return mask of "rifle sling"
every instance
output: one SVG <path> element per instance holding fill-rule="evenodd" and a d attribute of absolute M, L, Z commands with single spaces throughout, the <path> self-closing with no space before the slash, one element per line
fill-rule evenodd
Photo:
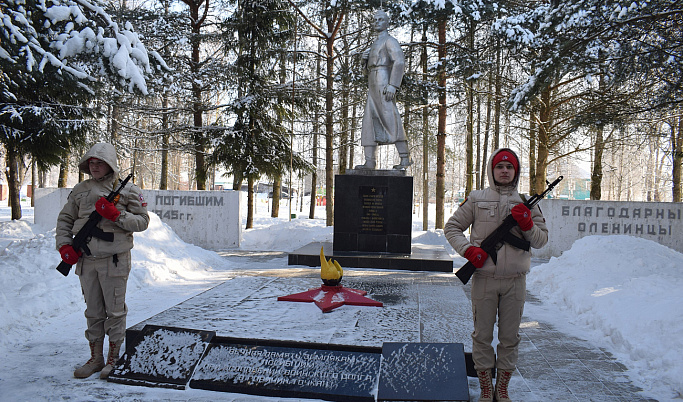
<path fill-rule="evenodd" d="M 101 229 L 99 227 L 95 227 L 91 230 L 90 234 L 91 236 L 107 242 L 113 242 L 114 240 L 114 233 L 109 232 L 105 232 Z"/>
<path fill-rule="evenodd" d="M 529 251 L 530 249 L 530 242 L 527 241 L 516 236 L 509 232 L 504 236 L 503 241 L 509 244 L 514 247 L 521 249 L 525 251 Z"/>

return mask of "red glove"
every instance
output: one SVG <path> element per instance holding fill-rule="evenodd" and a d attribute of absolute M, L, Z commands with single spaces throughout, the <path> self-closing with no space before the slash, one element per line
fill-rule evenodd
<path fill-rule="evenodd" d="M 466 259 L 467 259 L 477 268 L 481 268 L 484 264 L 487 258 L 488 258 L 488 254 L 484 250 L 480 248 L 475 246 L 471 246 L 466 250 L 464 255 Z"/>
<path fill-rule="evenodd" d="M 120 214 L 120 212 L 112 202 L 108 201 L 105 197 L 101 197 L 96 203 L 96 211 L 103 217 L 112 221 L 116 221 Z"/>
<path fill-rule="evenodd" d="M 72 246 L 67 244 L 60 247 L 59 251 L 61 255 L 62 260 L 66 263 L 70 265 L 74 265 L 78 262 L 79 258 L 82 254 L 81 252 L 77 252 Z"/>
<path fill-rule="evenodd" d="M 522 231 L 527 231 L 531 229 L 534 225 L 532 220 L 530 211 L 524 204 L 520 203 L 511 209 L 511 214 L 515 220 L 516 220 Z"/>

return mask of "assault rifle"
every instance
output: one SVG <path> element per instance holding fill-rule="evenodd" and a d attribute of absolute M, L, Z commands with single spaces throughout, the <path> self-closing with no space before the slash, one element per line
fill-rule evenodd
<path fill-rule="evenodd" d="M 517 226 L 517 222 L 510 213 L 504 220 L 502 224 L 483 240 L 480 246 L 491 258 L 496 265 L 497 261 L 497 251 L 500 244 L 506 242 L 513 246 L 529 252 L 530 246 L 529 242 L 525 240 L 513 235 L 510 231 L 513 227 Z M 550 183 L 547 180 L 548 187 L 540 194 L 536 194 L 527 200 L 524 205 L 530 210 L 564 178 L 560 175 L 554 182 Z M 476 270 L 476 267 L 469 261 L 454 274 L 460 279 L 463 284 L 466 284 Z"/>
<path fill-rule="evenodd" d="M 97 211 L 93 211 L 85 224 L 74 237 L 72 246 L 77 252 L 81 250 L 87 255 L 91 255 L 91 252 L 87 245 L 93 236 L 109 242 L 114 241 L 114 234 L 105 232 L 96 225 L 101 221 L 102 217 Z M 106 197 L 107 201 L 115 203 L 118 202 L 119 195 L 122 190 L 130 179 L 134 176 L 132 172 L 123 180 L 118 188 L 111 191 L 109 195 Z M 66 277 L 73 266 L 63 261 L 55 268 Z"/>

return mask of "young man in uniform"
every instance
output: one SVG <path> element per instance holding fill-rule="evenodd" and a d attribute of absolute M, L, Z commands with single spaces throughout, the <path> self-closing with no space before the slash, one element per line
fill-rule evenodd
<path fill-rule="evenodd" d="M 497 251 L 497 264 L 478 245 L 499 226 L 508 214 L 512 214 L 518 225 L 513 228 L 510 233 L 529 242 L 532 248 L 542 248 L 548 241 L 548 231 L 540 210 L 536 205 L 531 212 L 525 205 L 517 190 L 519 179 L 519 159 L 511 149 L 503 148 L 493 152 L 488 165 L 488 188 L 471 192 L 445 225 L 444 232 L 449 242 L 459 254 L 468 259 L 477 269 L 472 278 L 471 294 L 474 323 L 472 354 L 475 368 L 479 377 L 481 392 L 480 402 L 492 402 L 494 395 L 498 402 L 510 401 L 508 393 L 508 384 L 516 365 L 520 340 L 519 331 L 526 294 L 526 275 L 529 271 L 531 253 L 504 242 Z M 498 318 L 498 344 L 496 357 L 492 346 L 494 326 Z M 495 366 L 497 370 L 495 390 L 492 383 L 492 370 Z M 469 239 L 463 234 L 469 227 L 470 233 Z"/>
<path fill-rule="evenodd" d="M 133 246 L 133 232 L 143 231 L 148 227 L 149 219 L 145 201 L 139 188 L 130 182 L 121 190 L 119 199 L 114 202 L 107 201 L 106 196 L 120 185 L 116 152 L 113 146 L 107 143 L 97 143 L 79 161 L 79 170 L 92 176 L 74 187 L 58 217 L 56 229 L 56 245 L 64 262 L 76 266 L 75 272 L 79 277 L 86 304 L 85 316 L 87 321 L 85 336 L 89 343 L 91 358 L 74 372 L 75 378 L 85 378 L 101 370 L 100 378 L 107 378 L 118 358 L 121 345 L 125 338 L 127 308 L 125 301 L 128 275 L 131 269 L 131 250 Z M 72 247 L 73 238 L 88 220 L 91 213 L 96 210 L 104 218 L 96 225 L 105 235 L 94 235 L 87 245 L 92 255 L 85 255 Z M 109 348 L 106 363 L 103 354 L 104 336 L 109 336 Z"/>

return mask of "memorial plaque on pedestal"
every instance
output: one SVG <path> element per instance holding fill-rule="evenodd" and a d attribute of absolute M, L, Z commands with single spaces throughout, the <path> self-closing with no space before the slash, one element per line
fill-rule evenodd
<path fill-rule="evenodd" d="M 127 341 L 126 352 L 109 376 L 108 381 L 131 384 L 154 386 L 169 388 L 184 389 L 190 378 L 196 365 L 201 359 L 215 334 L 215 331 L 204 331 L 191 329 L 146 325 L 132 344 Z"/>
<path fill-rule="evenodd" d="M 411 246 L 413 181 L 411 176 L 357 175 L 335 175 L 335 214 L 333 247 L 335 254 L 342 252 L 369 252 L 401 254 L 411 254 Z"/>
<path fill-rule="evenodd" d="M 197 367 L 190 383 L 191 388 L 258 395 L 323 399 L 342 401 L 373 401 L 380 361 L 380 353 L 307 348 L 243 344 L 215 344 L 210 347 L 205 357 Z"/>
<path fill-rule="evenodd" d="M 384 343 L 382 350 L 382 364 L 379 377 L 377 401 L 469 401 L 469 391 L 463 343 Z"/>

